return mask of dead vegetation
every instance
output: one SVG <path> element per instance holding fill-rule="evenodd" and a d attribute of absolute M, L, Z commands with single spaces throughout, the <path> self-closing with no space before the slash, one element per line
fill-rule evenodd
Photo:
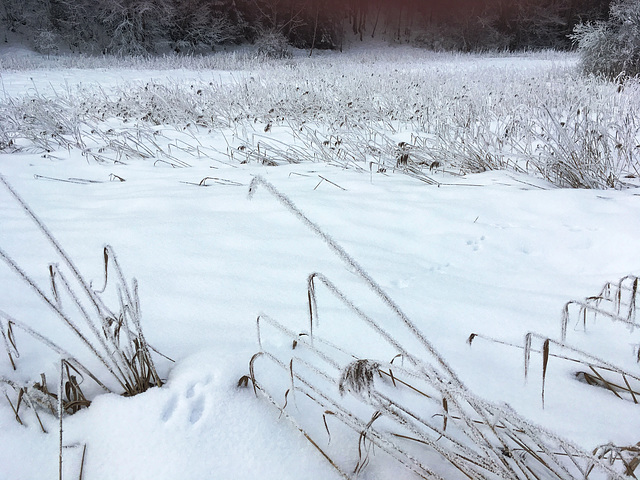
<path fill-rule="evenodd" d="M 628 468 L 634 462 L 631 449 L 618 452 L 602 449 L 590 453 L 544 428 L 529 422 L 507 406 L 490 403 L 471 392 L 439 354 L 428 339 L 362 267 L 288 199 L 262 178 L 256 177 L 250 188 L 250 196 L 261 185 L 325 242 L 391 312 L 383 324 L 359 307 L 336 285 L 322 273 L 312 273 L 308 279 L 309 324 L 304 331 L 295 331 L 265 314 L 257 318 L 259 352 L 250 359 L 249 374 L 241 379 L 239 386 L 251 384 L 256 395 L 265 399 L 277 409 L 280 416 L 291 422 L 343 478 L 355 478 L 368 468 L 375 468 L 381 456 L 400 465 L 411 478 L 438 479 L 464 478 L 481 480 L 496 478 L 538 480 L 544 479 L 625 478 L 625 471 L 609 460 L 611 456 L 624 457 Z M 339 303 L 348 319 L 357 319 L 370 339 L 377 338 L 376 342 L 360 342 L 358 352 L 319 334 L 319 288 Z M 381 344 L 395 353 L 389 360 L 378 358 Z M 546 342 L 543 355 L 548 363 L 551 342 Z"/>
<path fill-rule="evenodd" d="M 0 175 L 0 183 L 26 215 L 32 220 L 46 240 L 59 256 L 60 263 L 52 263 L 48 265 L 49 294 L 0 246 L 0 259 L 15 274 L 16 280 L 27 285 L 33 296 L 45 305 L 52 316 L 58 320 L 60 327 L 70 329 L 83 356 L 78 355 L 39 331 L 37 322 L 32 318 L 18 318 L 0 309 L 0 333 L 12 370 L 19 370 L 20 344 L 33 340 L 54 353 L 60 361 L 59 380 L 52 389 L 43 373 L 38 381 L 25 386 L 9 378 L 0 378 L 0 388 L 11 407 L 18 423 L 25 424 L 25 406 L 31 410 L 43 432 L 48 432 L 40 415 L 44 413 L 60 419 L 60 462 L 62 462 L 62 418 L 90 405 L 91 401 L 86 394 L 87 382 L 93 383 L 92 390 L 117 393 L 130 397 L 157 386 L 162 386 L 163 381 L 157 371 L 152 354 L 154 350 L 147 342 L 142 331 L 140 304 L 136 279 L 127 281 L 112 248 L 108 245 L 103 248 L 104 276 L 101 288 L 97 288 L 82 275 L 76 265 L 50 231 L 6 180 Z M 18 339 L 17 331 L 24 335 Z"/>
<path fill-rule="evenodd" d="M 574 375 L 576 380 L 597 388 L 603 389 L 619 400 L 628 401 L 638 404 L 640 397 L 640 375 L 625 367 L 602 358 L 591 352 L 568 343 L 567 339 L 570 323 L 574 324 L 573 332 L 585 331 L 598 320 L 622 324 L 632 333 L 638 326 L 636 322 L 636 305 L 638 294 L 638 278 L 634 275 L 627 275 L 616 281 L 606 283 L 598 294 L 579 300 L 573 300 L 566 303 L 562 310 L 560 339 L 553 339 L 534 332 L 527 333 L 523 345 L 517 345 L 498 339 L 474 333 L 469 336 L 469 344 L 478 338 L 520 349 L 524 351 L 524 375 L 528 375 L 532 353 L 541 354 L 542 368 L 541 398 L 544 406 L 545 382 L 551 363 L 560 360 L 575 365 Z M 623 475 L 636 478 L 635 471 L 640 461 L 639 444 L 628 446 L 617 446 L 610 443 L 596 447 L 592 453 L 594 457 L 607 462 Z M 638 345 L 636 345 L 633 362 L 637 364 L 640 360 Z M 591 476 L 594 467 L 590 466 L 585 473 L 585 478 Z M 534 342 L 540 343 L 541 347 L 534 348 Z M 626 344 L 629 338 L 624 338 Z"/>

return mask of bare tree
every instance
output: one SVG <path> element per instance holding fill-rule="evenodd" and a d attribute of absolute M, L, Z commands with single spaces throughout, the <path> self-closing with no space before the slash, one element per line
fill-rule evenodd
<path fill-rule="evenodd" d="M 173 7 L 169 0 L 98 0 L 98 17 L 105 27 L 106 33 L 110 39 L 106 47 L 106 51 L 117 54 L 134 55 L 153 53 L 161 42 L 166 40 L 166 33 L 173 17 Z"/>
<path fill-rule="evenodd" d="M 635 0 L 617 0 L 610 5 L 610 18 L 606 21 L 580 24 L 576 26 L 572 38 L 577 44 L 580 52 L 583 71 L 587 73 L 601 75 L 608 78 L 622 80 L 627 77 L 640 76 L 640 4 Z"/>
<path fill-rule="evenodd" d="M 207 47 L 212 49 L 217 45 L 237 40 L 241 34 L 241 26 L 232 20 L 229 10 L 233 5 L 227 6 L 216 0 L 174 0 L 174 18 L 170 30 L 170 36 L 173 47 L 176 51 L 191 50 L 201 47 Z"/>

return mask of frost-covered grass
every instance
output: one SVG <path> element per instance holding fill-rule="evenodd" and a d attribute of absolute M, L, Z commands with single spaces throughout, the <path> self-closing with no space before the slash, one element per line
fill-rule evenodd
<path fill-rule="evenodd" d="M 558 185 L 623 187 L 636 162 L 635 83 L 617 86 L 575 76 L 575 57 L 549 53 L 523 57 L 437 55 L 397 48 L 263 63 L 247 58 L 222 70 L 207 70 L 188 62 L 181 71 L 157 64 L 147 71 L 139 63 L 95 68 L 39 68 L 3 70 L 1 173 L 47 227 L 74 264 L 89 300 L 102 291 L 107 266 L 109 315 L 98 321 L 99 328 L 119 327 L 111 320 L 136 315 L 150 347 L 176 360 L 156 356 L 160 387 L 124 398 L 118 388 L 106 394 L 86 375 L 60 365 L 60 351 L 51 351 L 16 326 L 28 326 L 68 351 L 91 372 L 104 370 L 99 357 L 87 350 L 42 297 L 55 299 L 69 266 L 5 188 L 0 191 L 0 252 L 12 261 L 0 265 L 0 342 L 10 354 L 0 361 L 0 383 L 7 396 L 0 401 L 0 478 L 56 477 L 61 443 L 64 478 L 77 477 L 83 463 L 83 478 L 258 478 L 269 479 L 386 478 L 582 478 L 594 461 L 589 478 L 618 477 L 637 462 L 639 381 L 635 307 L 639 272 L 637 188 L 610 190 L 562 189 Z M 60 442 L 55 412 L 40 407 L 24 391 L 58 394 L 64 387 L 68 409 Z M 83 317 L 80 307 L 68 290 L 59 300 L 77 319 Z M 114 250 L 122 270 L 140 281 L 134 284 L 111 270 Z M 135 334 L 123 360 L 138 358 Z M 589 162 L 580 166 L 552 162 L 557 157 Z M 26 276 L 43 291 L 41 295 L 24 281 Z"/>
<path fill-rule="evenodd" d="M 4 48 L 0 54 L 0 66 L 1 70 L 23 71 L 28 70 L 73 69 L 107 69 L 122 68 L 148 70 L 166 70 L 185 69 L 194 70 L 217 69 L 235 70 L 249 66 L 253 64 L 268 62 L 267 58 L 258 58 L 255 52 L 240 48 L 228 53 L 224 52 L 213 55 L 182 55 L 176 54 L 139 56 L 135 57 L 107 55 L 84 55 L 80 54 L 44 56 L 19 46 L 11 48 Z"/>
<path fill-rule="evenodd" d="M 150 71 L 146 79 L 98 89 L 94 85 L 74 83 L 52 93 L 40 93 L 36 80 L 28 90 L 17 91 L 5 84 L 5 98 L 0 104 L 0 146 L 5 151 L 34 150 L 49 153 L 60 148 L 76 148 L 95 161 L 124 161 L 131 157 L 156 158 L 175 166 L 183 166 L 173 153 L 182 149 L 194 157 L 208 156 L 240 163 L 253 162 L 275 165 L 308 161 L 331 163 L 366 171 L 399 167 L 424 179 L 435 167 L 465 173 L 507 168 L 541 176 L 557 185 L 582 188 L 622 188 L 638 176 L 638 111 L 640 88 L 637 82 L 628 82 L 624 87 L 577 74 L 574 56 L 548 53 L 523 58 L 436 54 L 398 48 L 391 51 L 359 52 L 266 62 L 246 55 L 221 55 L 222 61 L 183 57 L 173 65 L 172 58 L 131 61 L 129 68 L 183 68 L 195 73 L 192 78 L 154 79 L 158 71 Z M 238 71 L 220 78 L 208 69 L 221 65 Z M 216 149 L 209 138 L 225 137 L 225 149 Z M 113 60 L 114 68 L 123 68 L 123 59 Z M 107 59 L 93 61 L 105 66 Z M 513 68 L 518 59 L 523 68 Z"/>

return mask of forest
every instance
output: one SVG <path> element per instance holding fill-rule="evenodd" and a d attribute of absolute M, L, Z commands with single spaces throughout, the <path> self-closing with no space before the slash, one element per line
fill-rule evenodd
<path fill-rule="evenodd" d="M 553 49 L 569 49 L 573 46 L 569 35 L 577 24 L 607 19 L 611 0 L 278 0 L 0 0 L 0 42 L 22 42 L 43 53 L 67 52 L 71 53 L 133 55 L 162 53 L 172 51 L 179 53 L 203 53 L 226 45 L 280 41 L 297 48 L 342 50 L 345 41 L 364 41 L 370 38 L 413 45 L 439 51 L 465 51 Z"/>

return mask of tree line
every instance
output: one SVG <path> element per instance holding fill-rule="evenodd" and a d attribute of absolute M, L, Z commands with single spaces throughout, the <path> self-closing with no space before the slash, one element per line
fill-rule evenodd
<path fill-rule="evenodd" d="M 611 0 L 15 0 L 0 0 L 0 32 L 4 31 L 4 42 L 20 39 L 47 53 L 62 49 L 81 53 L 152 54 L 169 49 L 178 52 L 192 52 L 214 49 L 220 45 L 258 42 L 277 37 L 296 47 L 311 49 L 340 49 L 347 40 L 356 41 L 374 38 L 410 43 L 432 49 L 469 51 L 501 49 L 571 48 L 569 36 L 578 23 L 607 19 Z"/>

